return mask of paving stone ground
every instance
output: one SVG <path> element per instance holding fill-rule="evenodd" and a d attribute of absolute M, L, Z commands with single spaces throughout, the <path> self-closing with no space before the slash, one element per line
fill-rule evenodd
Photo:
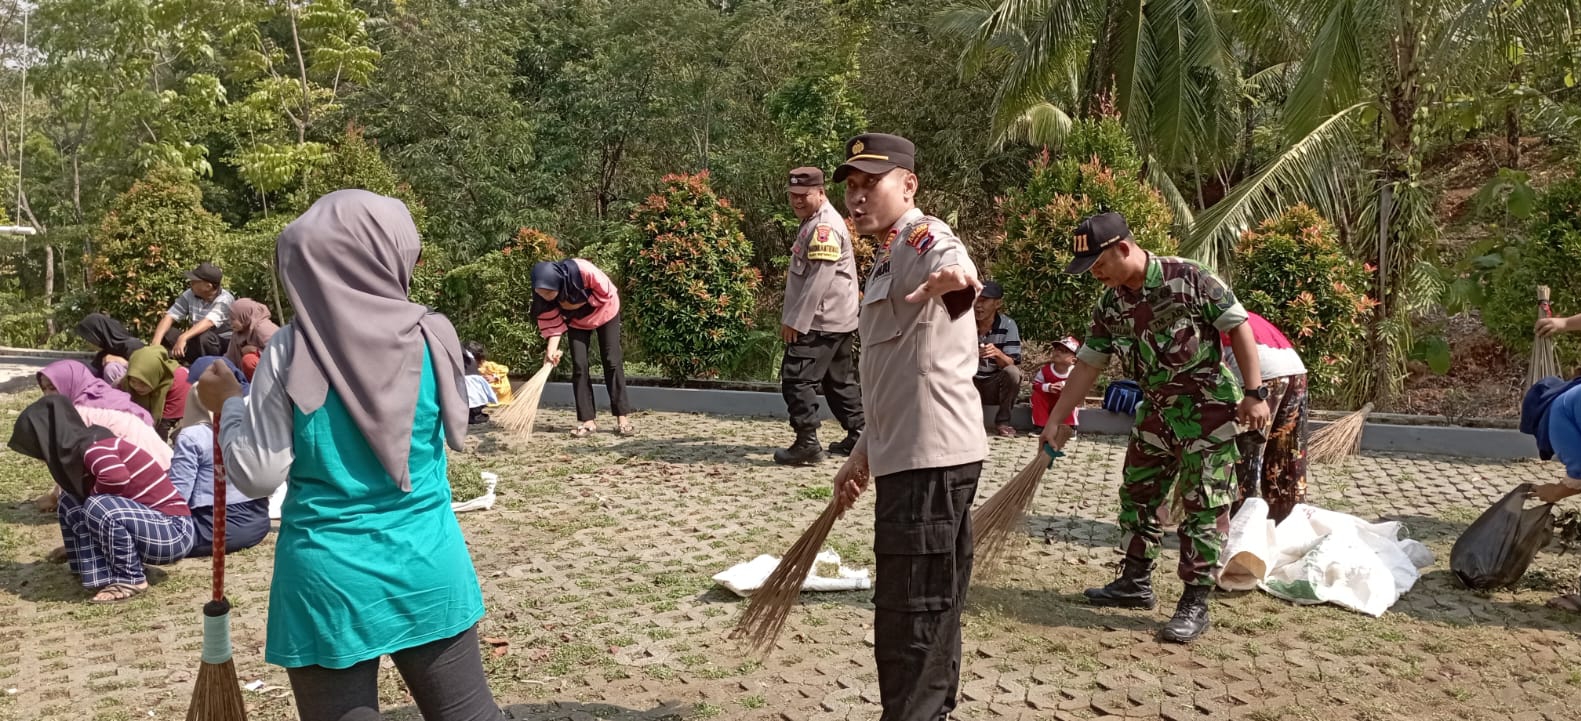
<path fill-rule="evenodd" d="M 1254 592 L 1213 598 L 1214 631 L 1193 647 L 1162 646 L 1152 639 L 1181 588 L 1171 572 L 1157 576 L 1166 603 L 1153 613 L 1095 609 L 1080 603 L 1080 589 L 1109 580 L 1115 559 L 1119 439 L 1085 438 L 1048 474 L 1023 543 L 1000 575 L 975 579 L 966 619 L 961 719 L 1303 719 L 1307 720 L 1574 719 L 1581 692 L 1579 621 L 1542 607 L 1545 598 L 1574 586 L 1577 561 L 1550 548 L 1516 590 L 1480 595 L 1456 587 L 1447 568 L 1448 546 L 1479 512 L 1516 483 L 1558 476 L 1558 465 L 1466 461 L 1397 455 L 1371 456 L 1318 472 L 1313 485 L 1318 505 L 1371 518 L 1399 519 L 1440 558 L 1413 591 L 1380 620 L 1327 606 L 1296 607 Z M 491 686 L 514 718 L 536 721 L 706 718 L 801 721 L 878 718 L 877 685 L 871 654 L 871 606 L 866 592 L 806 596 L 773 656 L 756 660 L 726 637 L 742 604 L 710 582 L 711 575 L 735 563 L 786 548 L 825 504 L 833 463 L 810 469 L 776 468 L 769 455 L 791 435 L 781 422 L 670 414 L 639 413 L 640 437 L 568 438 L 572 414 L 548 409 L 533 442 L 524 445 L 484 432 L 460 462 L 501 475 L 500 503 L 491 511 L 461 516 L 489 606 L 481 635 L 509 644 L 485 650 Z M 207 562 L 187 561 L 163 568 L 151 593 L 120 607 L 90 607 L 63 567 L 39 560 L 60 541 L 52 518 L 19 505 L 49 484 L 41 464 L 0 451 L 0 719 L 183 719 L 199 660 L 200 608 L 209 587 Z M 247 696 L 254 721 L 295 718 L 284 671 L 262 661 L 272 549 L 271 541 L 230 558 L 237 673 L 269 685 Z M 871 494 L 835 530 L 830 545 L 855 564 L 870 565 Z M 1033 439 L 993 440 L 980 500 L 1008 479 L 1034 452 Z M 390 719 L 418 719 L 398 676 L 386 667 L 380 688 Z M 0 400 L 0 427 L 7 427 L 25 397 Z"/>

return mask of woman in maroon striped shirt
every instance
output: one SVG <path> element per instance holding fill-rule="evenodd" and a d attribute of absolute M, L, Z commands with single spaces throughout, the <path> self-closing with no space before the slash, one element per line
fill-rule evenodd
<path fill-rule="evenodd" d="M 91 603 L 118 603 L 137 596 L 148 588 L 144 564 L 172 563 L 186 556 L 194 541 L 194 526 L 188 506 L 168 478 L 166 470 L 147 451 L 116 437 L 105 428 L 85 425 L 68 400 L 58 395 L 48 395 L 29 406 L 18 418 L 9 445 L 19 453 L 44 461 L 62 492 L 57 512 L 70 568 L 85 588 L 95 592 Z"/>

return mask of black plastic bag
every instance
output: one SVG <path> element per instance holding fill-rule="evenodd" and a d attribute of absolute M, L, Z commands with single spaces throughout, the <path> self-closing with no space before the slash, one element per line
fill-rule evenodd
<path fill-rule="evenodd" d="M 1471 589 L 1490 589 L 1513 585 L 1522 577 L 1536 554 L 1550 543 L 1554 529 L 1553 506 L 1546 503 L 1529 509 L 1525 506 L 1532 484 L 1521 484 L 1487 510 L 1461 534 L 1451 550 L 1450 563 L 1451 569 L 1462 584 Z"/>

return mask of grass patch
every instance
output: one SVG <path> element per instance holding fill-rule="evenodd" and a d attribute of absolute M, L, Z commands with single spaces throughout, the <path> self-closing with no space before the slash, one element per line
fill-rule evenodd
<path fill-rule="evenodd" d="M 813 486 L 799 488 L 794 496 L 803 500 L 818 500 L 827 501 L 833 497 L 832 487 L 828 486 Z"/>
<path fill-rule="evenodd" d="M 571 643 L 556 647 L 552 653 L 546 668 L 547 673 L 556 676 L 564 676 L 579 668 L 614 665 L 605 648 L 583 643 Z"/>
<path fill-rule="evenodd" d="M 482 470 L 473 456 L 456 453 L 448 453 L 448 478 L 453 498 L 459 500 L 469 500 L 481 496 L 488 490 L 481 476 Z"/>
<path fill-rule="evenodd" d="M 747 709 L 752 710 L 763 708 L 766 704 L 766 700 L 764 696 L 760 695 L 752 695 L 741 698 L 739 702 L 741 706 Z"/>
<path fill-rule="evenodd" d="M 656 680 L 665 681 L 673 680 L 677 675 L 675 670 L 666 666 L 658 665 L 646 667 L 644 672 L 650 677 Z"/>
<path fill-rule="evenodd" d="M 692 719 L 709 719 L 718 716 L 724 712 L 722 708 L 706 702 L 700 702 L 695 705 L 693 709 Z"/>

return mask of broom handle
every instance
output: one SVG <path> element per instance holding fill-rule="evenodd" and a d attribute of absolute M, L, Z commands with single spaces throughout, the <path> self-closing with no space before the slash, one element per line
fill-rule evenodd
<path fill-rule="evenodd" d="M 224 598 L 224 575 L 226 492 L 226 479 L 223 455 L 220 443 L 220 413 L 212 413 L 214 440 L 214 503 L 212 565 L 213 602 L 222 602 Z"/>
<path fill-rule="evenodd" d="M 1539 312 L 1539 318 L 1552 318 L 1552 313 L 1550 301 L 1551 297 L 1551 292 L 1549 286 L 1538 286 L 1537 291 L 1537 297 Z"/>

